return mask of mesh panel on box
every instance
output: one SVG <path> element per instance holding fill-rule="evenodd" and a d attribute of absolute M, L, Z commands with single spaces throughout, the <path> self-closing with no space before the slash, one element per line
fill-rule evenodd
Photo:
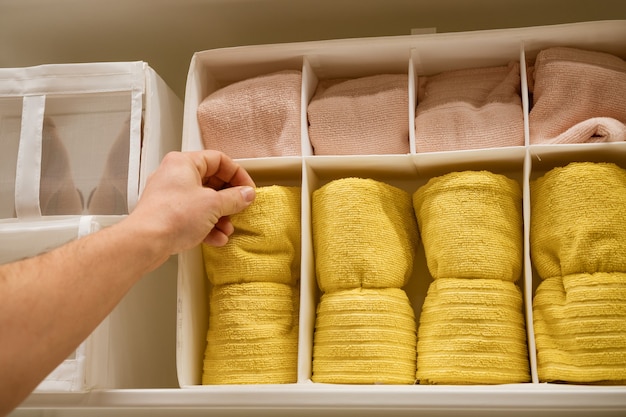
<path fill-rule="evenodd" d="M 42 138 L 42 157 L 40 195 L 41 211 L 42 215 L 77 214 L 83 213 L 111 215 L 128 213 L 127 199 L 130 131 L 129 123 L 131 107 L 131 92 L 119 92 L 121 93 L 58 95 L 47 97 Z"/>
<path fill-rule="evenodd" d="M 22 100 L 20 96 L 19 98 L 0 98 L 0 148 L 3 150 L 0 153 L 0 218 L 8 218 L 15 217 L 15 181 L 17 158 L 20 137 L 21 123 Z"/>

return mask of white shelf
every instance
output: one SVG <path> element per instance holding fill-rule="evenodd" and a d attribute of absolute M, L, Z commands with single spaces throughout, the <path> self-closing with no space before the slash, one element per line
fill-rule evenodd
<path fill-rule="evenodd" d="M 532 412 L 533 416 L 565 415 L 572 416 L 611 416 L 624 415 L 626 408 L 626 387 L 612 387 L 567 386 L 547 384 L 530 384 L 487 386 L 359 386 L 312 384 L 305 385 L 293 385 L 249 386 L 216 386 L 209 389 L 107 390 L 81 394 L 37 394 L 30 397 L 15 416 L 31 416 L 45 408 L 57 409 L 60 415 L 99 415 L 112 409 L 130 416 L 152 416 L 169 415 L 176 407 L 176 415 L 185 416 L 206 415 L 237 415 L 254 410 L 254 415 L 293 415 L 304 416 L 324 414 L 329 415 L 413 415 L 417 412 L 445 416 L 457 415 L 506 416 L 527 415 Z"/>

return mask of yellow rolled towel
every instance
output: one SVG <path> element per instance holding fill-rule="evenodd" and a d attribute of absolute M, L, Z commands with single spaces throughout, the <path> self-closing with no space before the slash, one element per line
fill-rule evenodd
<path fill-rule="evenodd" d="M 312 218 L 313 240 L 315 255 L 316 276 L 320 289 L 325 292 L 355 288 L 400 288 L 407 283 L 413 269 L 413 261 L 418 241 L 417 225 L 413 214 L 410 193 L 385 183 L 371 179 L 357 178 L 344 178 L 329 183 L 314 191 L 312 197 Z"/>
<path fill-rule="evenodd" d="M 276 384 L 295 383 L 297 379 L 299 292 L 298 288 L 283 284 L 262 282 L 230 284 L 212 288 L 210 296 L 210 313 L 202 380 L 202 384 Z"/>
<path fill-rule="evenodd" d="M 300 277 L 300 227 L 301 187 L 274 186 L 257 187 L 255 201 L 246 210 L 230 217 L 235 229 L 227 245 L 220 247 L 215 247 L 204 244 L 202 246 L 206 273 L 212 285 L 249 282 L 275 282 L 293 285 Z"/>
<path fill-rule="evenodd" d="M 548 278 L 542 281 L 538 287 L 533 301 L 534 327 L 537 351 L 537 363 L 539 380 L 543 382 L 560 382 L 602 384 L 626 384 L 626 273 L 601 273 L 587 274 L 583 273 Z"/>
<path fill-rule="evenodd" d="M 490 279 L 441 278 L 432 282 L 423 305 L 418 330 L 417 355 L 417 380 L 422 384 L 495 384 L 528 382 L 530 378 L 525 326 L 522 305 L 522 297 L 520 289 L 512 282 Z"/>
<path fill-rule="evenodd" d="M 430 179 L 427 184 L 419 188 L 413 195 L 413 203 L 430 273 L 435 279 L 444 278 L 484 278 L 516 281 L 521 275 L 523 257 L 521 188 L 517 182 L 505 176 L 485 171 L 464 171 L 451 173 Z"/>
<path fill-rule="evenodd" d="M 626 252 L 626 171 L 613 163 L 574 162 L 564 167 L 554 168 L 530 184 L 531 198 L 530 239 L 532 261 L 539 275 L 544 278 L 581 273 L 610 272 L 626 272 L 626 256 L 615 256 Z"/>
<path fill-rule="evenodd" d="M 366 289 L 358 288 L 323 294 L 317 308 L 313 349 L 313 364 L 312 381 L 323 383 L 360 384 L 414 384 L 416 361 L 416 325 L 414 312 L 406 294 L 403 290 L 395 288 L 379 289 Z"/>

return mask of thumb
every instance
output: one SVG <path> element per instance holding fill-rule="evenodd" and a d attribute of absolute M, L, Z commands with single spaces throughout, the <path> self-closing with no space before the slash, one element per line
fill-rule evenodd
<path fill-rule="evenodd" d="M 240 212 L 250 205 L 254 200 L 256 196 L 256 193 L 253 187 L 247 186 L 235 186 L 237 187 L 226 188 L 218 191 L 222 204 L 222 208 L 221 212 L 222 216 L 229 216 Z"/>

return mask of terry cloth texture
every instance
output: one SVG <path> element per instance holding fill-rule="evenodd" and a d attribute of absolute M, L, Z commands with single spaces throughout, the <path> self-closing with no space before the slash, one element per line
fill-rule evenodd
<path fill-rule="evenodd" d="M 562 47 L 555 47 L 540 51 L 537 56 L 532 74 L 534 78 L 532 97 L 533 104 L 529 114 L 530 144 L 544 143 L 574 143 L 620 141 L 626 140 L 626 107 L 623 100 L 626 95 L 626 62 L 618 57 L 607 53 Z"/>
<path fill-rule="evenodd" d="M 89 197 L 87 205 L 90 214 L 113 215 L 119 215 L 128 213 L 128 170 L 130 146 L 130 118 L 125 123 L 109 153 L 103 174 L 98 185 L 93 191 Z"/>
<path fill-rule="evenodd" d="M 301 71 L 286 70 L 243 80 L 219 89 L 204 99 L 198 106 L 197 115 L 203 141 L 205 148 L 223 151 L 233 158 L 246 158 L 301 155 Z"/>
<path fill-rule="evenodd" d="M 573 274 L 548 278 L 542 281 L 537 289 L 533 302 L 534 327 L 537 350 L 538 375 L 541 382 L 561 382 L 603 384 L 626 384 L 626 274 L 600 272 L 592 274 Z"/>
<path fill-rule="evenodd" d="M 539 381 L 608 384 L 622 384 L 626 382 L 626 259 L 624 255 L 626 248 L 626 171 L 614 164 L 582 162 L 553 169 L 531 183 L 531 228 L 530 233 L 531 259 L 538 274 L 542 280 L 537 288 L 533 302 L 534 324 L 538 364 Z"/>
<path fill-rule="evenodd" d="M 60 138 L 55 124 L 49 117 L 45 117 L 43 122 L 42 143 L 42 153 L 40 187 L 40 207 L 42 215 L 66 215 L 82 213 L 83 207 L 82 197 L 74 182 L 68 152 Z"/>
<path fill-rule="evenodd" d="M 307 108 L 309 138 L 315 154 L 320 155 L 389 154 L 409 154 L 408 91 L 408 74 L 380 74 L 355 79 L 321 80 Z"/>
<path fill-rule="evenodd" d="M 356 288 L 400 288 L 407 283 L 413 269 L 413 260 L 418 242 L 417 225 L 413 213 L 410 194 L 398 188 L 376 180 L 360 178 L 343 178 L 331 182 L 314 191 L 312 197 L 312 227 L 317 281 L 320 289 L 325 292 Z"/>
<path fill-rule="evenodd" d="M 443 72 L 437 75 L 420 77 L 418 81 L 418 104 L 416 110 L 415 128 L 417 152 L 445 151 L 475 149 L 524 145 L 523 111 L 520 93 L 521 88 L 519 63 L 513 62 L 506 66 L 466 69 Z"/>
<path fill-rule="evenodd" d="M 554 168 L 530 184 L 531 198 L 530 239 L 532 260 L 540 278 L 561 277 L 571 274 L 605 272 L 626 272 L 626 189 L 626 170 L 612 163 L 575 162 L 563 167 Z"/>
<path fill-rule="evenodd" d="M 416 358 L 416 326 L 414 312 L 405 292 L 398 288 L 376 289 L 352 289 L 323 294 L 317 308 L 313 348 L 312 381 L 323 383 L 358 384 L 413 384 L 415 380 Z"/>
<path fill-rule="evenodd" d="M 209 324 L 202 379 L 202 384 L 276 384 L 295 383 L 297 379 L 299 292 L 297 287 L 276 283 L 254 282 L 242 284 L 232 284 L 213 287 L 210 296 Z"/>
<path fill-rule="evenodd" d="M 417 353 L 417 379 L 420 384 L 496 384 L 529 382 L 530 378 L 521 291 L 513 282 L 489 279 L 443 278 L 432 281 L 422 308 L 418 332 Z"/>
<path fill-rule="evenodd" d="M 300 227 L 301 187 L 273 186 L 257 187 L 255 201 L 241 213 L 231 216 L 231 220 L 235 229 L 227 244 L 221 247 L 215 247 L 204 244 L 202 246 L 206 272 L 209 280 L 214 285 L 222 285 L 232 283 L 255 282 L 273 282 L 294 285 L 300 276 Z"/>
<path fill-rule="evenodd" d="M 522 196 L 519 184 L 506 176 L 485 171 L 464 171 L 451 173 L 430 179 L 427 184 L 419 188 L 413 195 L 413 203 L 425 253 L 428 268 L 433 278 L 480 278 L 516 281 L 521 275 L 523 258 L 522 223 Z"/>

